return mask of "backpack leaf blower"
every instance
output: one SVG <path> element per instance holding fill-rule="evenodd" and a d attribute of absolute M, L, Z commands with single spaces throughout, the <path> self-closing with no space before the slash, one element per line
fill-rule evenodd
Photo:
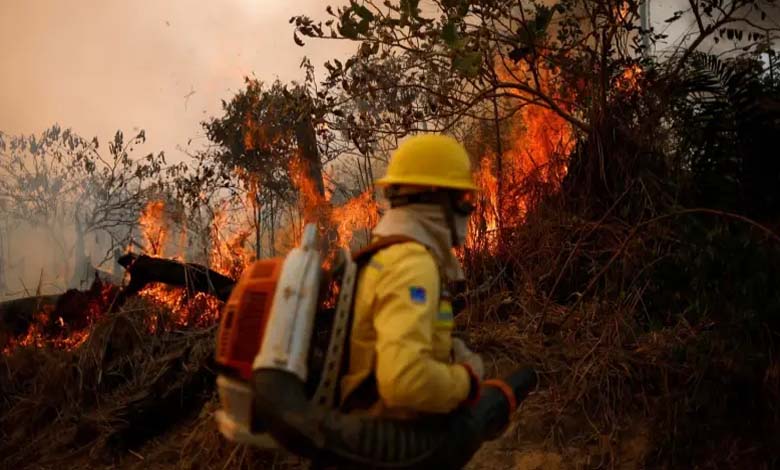
<path fill-rule="evenodd" d="M 480 398 L 475 404 L 444 415 L 426 415 L 409 421 L 342 413 L 334 402 L 352 306 L 352 295 L 360 266 L 344 251 L 335 313 L 331 316 L 329 341 L 324 349 L 312 339 L 323 277 L 316 225 L 310 224 L 305 227 L 301 245 L 282 258 L 258 260 L 243 273 L 224 308 L 217 337 L 216 360 L 221 369 L 217 382 L 221 405 L 215 416 L 219 430 L 230 440 L 263 448 L 283 447 L 320 465 L 335 465 L 342 468 L 412 469 L 435 468 L 460 468 L 467 463 L 483 442 L 497 438 L 507 426 L 516 407 L 537 385 L 536 373 L 530 368 L 522 369 L 501 380 L 488 380 L 483 383 Z M 311 361 L 313 356 L 325 356 L 322 362 Z"/>

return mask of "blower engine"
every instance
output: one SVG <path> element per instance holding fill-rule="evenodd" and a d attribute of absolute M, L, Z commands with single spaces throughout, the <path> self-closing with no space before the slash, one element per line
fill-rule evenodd
<path fill-rule="evenodd" d="M 530 369 L 523 369 L 502 380 L 484 381 L 479 402 L 471 407 L 460 409 L 448 415 L 425 416 L 415 420 L 396 420 L 341 413 L 337 408 L 336 394 L 352 308 L 358 265 L 344 249 L 339 276 L 338 300 L 333 314 L 327 316 L 328 344 L 321 348 L 313 334 L 317 317 L 323 273 L 316 226 L 310 223 L 304 229 L 301 246 L 294 249 L 284 258 L 258 260 L 244 272 L 224 308 L 217 337 L 216 360 L 221 370 L 217 382 L 221 405 L 215 416 L 219 430 L 230 440 L 263 448 L 280 447 L 324 465 L 334 464 L 342 468 L 461 468 L 486 440 L 494 439 L 505 429 L 516 406 L 536 386 L 536 373 Z M 311 361 L 314 356 L 324 356 L 321 361 Z"/>

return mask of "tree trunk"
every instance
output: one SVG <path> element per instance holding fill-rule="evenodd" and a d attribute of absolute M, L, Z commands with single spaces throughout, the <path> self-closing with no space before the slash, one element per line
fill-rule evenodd
<path fill-rule="evenodd" d="M 78 289 L 82 288 L 91 270 L 91 264 L 87 259 L 85 252 L 85 246 L 84 235 L 81 222 L 77 214 L 74 218 L 75 224 L 75 233 L 74 262 L 73 272 L 68 287 Z"/>
<path fill-rule="evenodd" d="M 316 194 L 303 194 L 304 202 L 303 224 L 315 222 L 323 234 L 322 241 L 322 248 L 324 252 L 337 238 L 337 233 L 331 225 L 331 209 L 330 204 L 325 198 L 324 183 L 322 165 L 318 150 L 315 131 L 310 112 L 307 110 L 311 105 L 310 98 L 304 98 L 308 101 L 305 109 L 295 126 L 295 134 L 298 146 L 300 160 L 305 177 L 310 181 Z"/>
<path fill-rule="evenodd" d="M 275 199 L 272 195 L 271 201 L 270 212 L 270 227 L 269 231 L 270 239 L 270 250 L 271 256 L 276 256 L 276 236 L 276 228 L 275 205 Z"/>
<path fill-rule="evenodd" d="M 261 211 L 262 207 L 260 199 L 259 192 L 255 192 L 255 197 L 253 203 L 253 210 L 255 229 L 255 258 L 260 259 L 262 255 L 261 250 Z"/>
<path fill-rule="evenodd" d="M 503 195 L 504 191 L 503 176 L 503 149 L 500 126 L 500 120 L 497 99 L 494 95 L 493 102 L 495 135 L 496 155 L 496 169 L 497 183 L 496 206 L 497 243 L 500 247 L 502 243 L 503 227 Z"/>
<path fill-rule="evenodd" d="M 317 146 L 316 135 L 310 113 L 305 112 L 295 125 L 295 135 L 298 146 L 299 154 L 306 177 L 313 183 L 316 190 L 319 195 L 324 197 L 324 183 L 322 171 L 322 166 Z"/>

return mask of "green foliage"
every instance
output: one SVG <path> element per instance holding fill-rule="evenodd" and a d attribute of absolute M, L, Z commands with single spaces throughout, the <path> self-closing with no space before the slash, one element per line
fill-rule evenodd
<path fill-rule="evenodd" d="M 331 93 L 340 94 L 357 102 L 370 97 L 377 112 L 370 116 L 352 113 L 356 127 L 371 128 L 376 132 L 398 135 L 424 128 L 429 130 L 451 128 L 469 119 L 484 119 L 480 107 L 490 107 L 496 94 L 514 94 L 518 99 L 502 108 L 502 114 L 508 117 L 530 101 L 538 105 L 553 104 L 551 97 L 563 90 L 573 94 L 573 81 L 583 79 L 594 81 L 603 76 L 598 68 L 605 65 L 611 69 L 626 62 L 626 57 L 615 58 L 603 51 L 582 51 L 588 47 L 586 32 L 573 28 L 558 32 L 558 41 L 551 40 L 548 31 L 553 21 L 577 23 L 574 6 L 547 7 L 541 2 L 530 2 L 521 8 L 512 3 L 495 1 L 484 2 L 446 1 L 421 9 L 417 1 L 384 1 L 385 9 L 368 2 L 327 9 L 331 19 L 322 23 L 305 16 L 293 17 L 297 35 L 355 41 L 359 43 L 358 52 L 341 67 L 327 66 L 329 75 L 324 84 Z M 493 66 L 500 61 L 521 71 L 518 78 L 500 79 Z M 555 110 L 580 127 L 587 127 L 572 110 L 558 106 Z M 543 84 L 531 76 L 554 69 L 560 73 L 548 75 Z M 595 58 L 600 52 L 605 59 L 583 65 L 583 57 Z M 610 9 L 599 10 L 598 15 L 611 16 Z M 627 32 L 632 19 L 626 18 L 623 33 Z M 542 48 L 545 52 L 542 62 L 538 53 Z M 405 101 L 398 104 L 398 95 L 403 95 Z"/>
<path fill-rule="evenodd" d="M 478 52 L 470 51 L 472 52 L 463 52 L 453 57 L 452 64 L 453 69 L 457 71 L 463 76 L 472 78 L 477 76 L 482 66 L 482 55 Z"/>
<path fill-rule="evenodd" d="M 291 198 L 293 189 L 288 170 L 291 158 L 295 155 L 297 143 L 295 132 L 296 127 L 301 120 L 308 117 L 317 119 L 318 112 L 304 86 L 296 84 L 286 85 L 276 80 L 269 88 L 255 79 L 245 78 L 246 87 L 231 98 L 229 102 L 223 102 L 223 115 L 204 122 L 203 126 L 210 141 L 218 145 L 213 153 L 205 156 L 203 163 L 209 168 L 208 173 L 227 184 L 234 177 L 233 170 L 240 169 L 256 178 L 264 197 Z"/>
<path fill-rule="evenodd" d="M 691 177 L 685 181 L 690 198 L 686 203 L 737 211 L 761 219 L 773 216 L 780 212 L 780 161 L 770 149 L 774 146 L 775 134 L 780 126 L 780 113 L 777 109 L 780 96 L 777 83 L 772 83 L 771 75 L 763 71 L 759 62 L 745 58 L 725 61 L 703 54 L 695 54 L 687 69 L 685 79 L 678 90 L 679 94 L 674 106 L 680 145 L 679 159 L 682 166 L 691 170 Z"/>

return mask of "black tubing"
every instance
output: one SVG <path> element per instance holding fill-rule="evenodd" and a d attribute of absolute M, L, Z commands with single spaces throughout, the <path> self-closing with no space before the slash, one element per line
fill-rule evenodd
<path fill-rule="evenodd" d="M 396 420 L 346 414 L 335 411 L 318 409 L 306 399 L 303 382 L 294 375 L 280 370 L 262 369 L 255 371 L 253 383 L 255 396 L 253 418 L 253 423 L 259 423 L 283 446 L 294 453 L 324 465 L 337 465 L 341 468 L 418 469 L 460 468 L 465 465 L 484 442 L 498 437 L 509 424 L 509 404 L 503 393 L 497 388 L 490 386 L 482 387 L 480 400 L 472 407 L 459 409 L 449 415 L 429 415 L 413 420 Z M 526 367 L 503 379 L 514 392 L 518 405 L 537 384 L 536 372 Z"/>

